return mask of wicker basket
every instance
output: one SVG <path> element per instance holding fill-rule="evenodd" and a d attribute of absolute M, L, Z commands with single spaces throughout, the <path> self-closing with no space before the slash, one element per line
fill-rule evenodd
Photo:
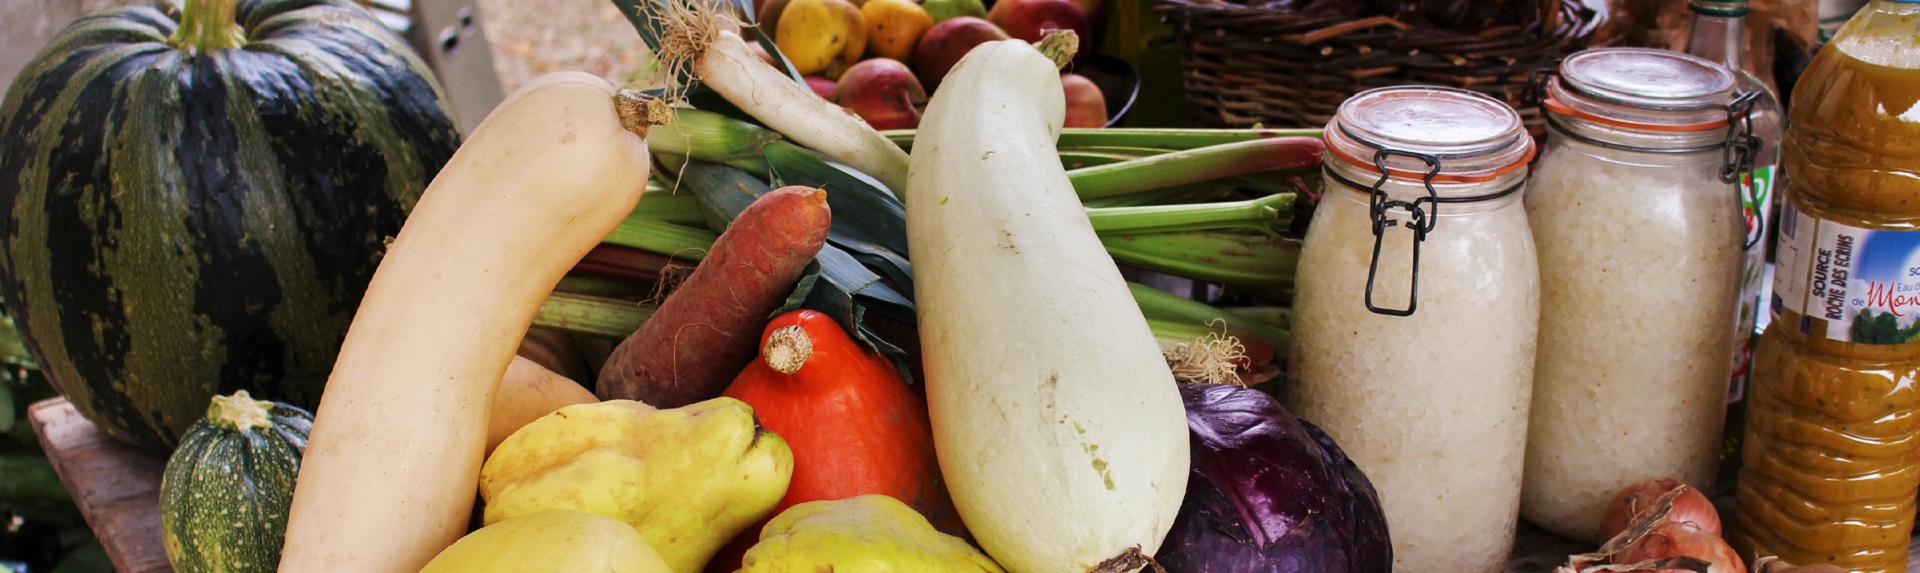
<path fill-rule="evenodd" d="M 1558 13 L 1548 13 L 1530 28 L 1511 26 L 1469 34 L 1438 28 L 1412 26 L 1386 16 L 1347 18 L 1278 11 L 1260 7 L 1261 0 L 1157 0 L 1156 8 L 1170 26 L 1181 50 L 1186 95 L 1198 127 L 1247 127 L 1256 124 L 1277 127 L 1312 127 L 1325 125 L 1347 97 L 1370 88 L 1410 84 L 1440 85 L 1474 90 L 1506 101 L 1520 111 L 1537 134 L 1541 123 L 1538 111 L 1521 106 L 1530 73 L 1558 58 L 1586 47 L 1605 20 L 1605 11 L 1580 0 L 1558 0 Z"/>

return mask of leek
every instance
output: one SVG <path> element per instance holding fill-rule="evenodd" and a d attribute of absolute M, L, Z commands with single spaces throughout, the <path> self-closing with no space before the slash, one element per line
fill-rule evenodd
<path fill-rule="evenodd" d="M 654 311 L 655 305 L 563 291 L 553 293 L 542 305 L 534 321 L 533 327 L 613 340 L 622 340 L 636 330 Z M 1289 336 L 1286 331 L 1241 318 L 1202 303 L 1129 283 L 1130 290 L 1158 339 L 1168 342 L 1190 342 L 1209 332 L 1217 332 L 1208 323 L 1221 319 L 1231 328 L 1237 328 L 1272 343 L 1275 348 L 1284 348 Z"/>
<path fill-rule="evenodd" d="M 1292 137 L 1254 140 L 1175 152 L 1111 164 L 1072 170 L 1067 174 L 1076 192 L 1083 200 L 1116 196 L 1229 177 L 1287 169 L 1318 169 L 1323 148 L 1318 139 Z"/>
<path fill-rule="evenodd" d="M 607 238 L 603 239 L 603 243 L 636 249 L 686 260 L 695 261 L 702 259 L 718 235 L 708 230 L 643 218 L 630 218 L 621 223 Z"/>
<path fill-rule="evenodd" d="M 535 317 L 533 327 L 579 334 L 611 340 L 621 340 L 632 334 L 653 312 L 655 307 L 651 304 L 632 302 L 609 298 L 555 291 L 541 306 Z"/>
<path fill-rule="evenodd" d="M 688 157 L 709 162 L 725 162 L 730 160 L 760 156 L 765 145 L 781 139 L 779 134 L 754 124 L 729 117 L 713 112 L 689 108 L 675 108 L 675 119 L 671 124 L 652 127 L 647 138 L 650 151 Z"/>
<path fill-rule="evenodd" d="M 642 283 L 633 281 L 587 274 L 578 274 L 570 273 L 563 277 L 556 287 L 556 291 L 574 294 L 613 298 L 626 297 L 641 297 L 649 295 L 655 287 Z"/>
<path fill-rule="evenodd" d="M 1289 341 L 1289 334 L 1286 330 L 1243 317 L 1198 301 L 1191 300 L 1135 283 L 1129 283 L 1129 287 L 1144 316 L 1152 320 L 1206 326 L 1218 321 L 1231 328 L 1243 330 L 1264 339 L 1276 348 L 1285 348 Z M 1190 342 L 1196 336 L 1185 339 Z"/>
<path fill-rule="evenodd" d="M 1292 309 L 1286 307 L 1270 306 L 1260 307 L 1240 307 L 1222 309 L 1238 316 L 1282 329 L 1290 329 Z"/>
<path fill-rule="evenodd" d="M 1197 280 L 1245 288 L 1272 296 L 1285 296 L 1292 289 L 1301 246 L 1298 240 L 1259 235 L 1238 234 L 1222 232 L 1187 232 L 1102 236 L 1101 241 L 1116 262 L 1146 270 L 1160 272 Z"/>
<path fill-rule="evenodd" d="M 1159 128 L 1063 128 L 1055 146 L 1062 149 L 1098 146 L 1118 146 L 1182 150 L 1277 137 L 1321 137 L 1322 130 L 1317 128 L 1305 129 L 1182 129 Z M 890 130 L 882 133 L 890 140 L 905 149 L 910 149 L 915 136 L 915 130 Z"/>
<path fill-rule="evenodd" d="M 1096 232 L 1103 235 L 1123 235 L 1213 230 L 1249 230 L 1277 235 L 1283 228 L 1291 224 L 1294 194 L 1277 194 L 1262 198 L 1237 202 L 1157 206 L 1100 208 L 1086 209 Z"/>
<path fill-rule="evenodd" d="M 633 219 L 637 218 L 683 225 L 703 225 L 705 221 L 702 215 L 701 206 L 695 197 L 690 194 L 675 194 L 662 188 L 658 191 L 650 184 L 648 190 L 628 218 Z"/>

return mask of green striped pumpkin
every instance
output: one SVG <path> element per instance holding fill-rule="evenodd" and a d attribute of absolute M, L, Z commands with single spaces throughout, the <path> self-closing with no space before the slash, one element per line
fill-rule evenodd
<path fill-rule="evenodd" d="M 191 0 L 184 11 L 167 3 L 117 8 L 84 17 L 62 32 L 27 64 L 0 102 L 0 288 L 30 350 L 56 386 L 83 414 L 117 438 L 156 449 L 170 448 L 215 395 L 238 391 L 314 408 L 350 322 L 389 237 L 460 142 L 446 99 L 420 58 L 368 12 L 347 0 Z"/>
<path fill-rule="evenodd" d="M 253 399 L 243 390 L 232 396 L 214 396 L 204 418 L 196 422 L 182 439 L 165 468 L 160 490 L 160 507 L 164 547 L 174 570 L 180 573 L 205 573 L 272 572 L 277 568 L 300 462 L 313 421 L 309 412 L 285 404 Z"/>

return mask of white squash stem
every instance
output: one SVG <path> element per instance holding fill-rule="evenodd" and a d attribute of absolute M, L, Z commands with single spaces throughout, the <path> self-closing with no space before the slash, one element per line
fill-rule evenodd
<path fill-rule="evenodd" d="M 1112 259 L 1105 252 L 1058 159 L 1055 143 L 1064 119 L 1064 96 L 1055 62 L 1026 43 L 1011 39 L 978 45 L 955 66 L 927 107 L 914 148 L 905 199 L 931 420 L 940 466 L 958 510 L 983 549 L 1014 573 L 1116 572 L 1137 569 L 1156 551 L 1180 509 L 1189 469 L 1188 432 L 1181 398 L 1158 345 Z"/>
<path fill-rule="evenodd" d="M 907 183 L 908 154 L 852 112 L 824 99 L 753 54 L 727 15 L 707 0 L 666 0 L 644 3 L 651 19 L 663 23 L 668 37 L 662 38 L 660 56 L 668 70 L 687 64 L 701 82 L 762 123 L 806 147 L 871 176 L 887 186 L 893 193 L 900 193 Z"/>
<path fill-rule="evenodd" d="M 595 76 L 570 72 L 543 76 L 522 88 L 490 114 L 431 183 L 379 265 L 347 335 L 319 407 L 294 494 L 279 571 L 283 573 L 415 573 L 466 532 L 487 437 L 489 405 L 506 369 L 542 301 L 565 273 L 630 212 L 645 188 L 649 162 L 644 136 L 646 122 L 616 111 L 614 88 Z"/>

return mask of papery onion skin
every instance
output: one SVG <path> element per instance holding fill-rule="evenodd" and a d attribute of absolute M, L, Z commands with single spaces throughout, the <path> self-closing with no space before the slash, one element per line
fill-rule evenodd
<path fill-rule="evenodd" d="M 1626 529 L 1634 516 L 1651 508 L 1659 497 L 1677 487 L 1685 487 L 1689 489 L 1674 500 L 1674 506 L 1666 521 L 1688 523 L 1717 537 L 1723 534 L 1721 521 L 1713 505 L 1699 490 L 1676 479 L 1663 477 L 1645 480 L 1629 486 L 1621 491 L 1609 504 L 1599 527 L 1600 539 L 1611 539 Z"/>
<path fill-rule="evenodd" d="M 1708 561 L 1712 564 L 1708 573 L 1747 573 L 1744 563 L 1737 553 L 1718 535 L 1688 523 L 1668 520 L 1657 525 L 1648 533 L 1615 555 L 1613 562 L 1626 564 L 1674 556 L 1688 556 Z M 1649 570 L 1659 573 L 1692 573 L 1685 570 Z"/>

